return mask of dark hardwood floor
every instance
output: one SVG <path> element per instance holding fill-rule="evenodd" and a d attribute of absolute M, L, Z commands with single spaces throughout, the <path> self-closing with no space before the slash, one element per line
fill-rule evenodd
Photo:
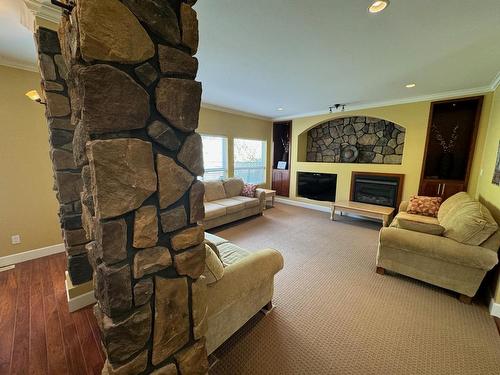
<path fill-rule="evenodd" d="M 91 306 L 69 314 L 64 281 L 66 267 L 64 253 L 50 256 L 18 264 L 13 270 L 0 272 L 0 374 L 100 374 L 103 365 L 104 355 L 101 350 L 99 340 L 99 332 Z"/>

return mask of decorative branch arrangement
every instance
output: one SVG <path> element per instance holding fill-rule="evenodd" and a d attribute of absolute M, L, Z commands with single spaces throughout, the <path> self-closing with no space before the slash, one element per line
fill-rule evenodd
<path fill-rule="evenodd" d="M 285 136 L 281 137 L 281 141 L 284 151 L 284 153 L 288 153 L 289 152 L 289 148 L 290 144 L 289 143 L 289 138 L 287 133 Z"/>
<path fill-rule="evenodd" d="M 447 141 L 440 132 L 437 126 L 433 124 L 432 126 L 433 134 L 434 138 L 438 141 L 440 145 L 443 150 L 443 152 L 448 153 L 453 151 L 456 145 L 456 141 L 458 137 L 457 130 L 458 132 L 459 126 L 458 121 L 457 123 L 453 129 L 449 140 Z"/>

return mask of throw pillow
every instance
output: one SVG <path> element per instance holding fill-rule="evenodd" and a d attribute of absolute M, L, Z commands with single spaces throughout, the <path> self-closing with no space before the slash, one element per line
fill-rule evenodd
<path fill-rule="evenodd" d="M 205 269 L 203 274 L 206 278 L 208 285 L 212 284 L 220 280 L 223 276 L 224 272 L 224 268 L 222 263 L 210 246 L 207 244 L 205 244 L 206 257 L 205 262 Z"/>
<path fill-rule="evenodd" d="M 257 189 L 257 185 L 253 184 L 246 184 L 245 182 L 243 189 L 241 193 L 241 197 L 242 196 L 253 198 L 255 197 L 256 189 Z"/>
<path fill-rule="evenodd" d="M 407 209 L 408 213 L 421 215 L 426 216 L 436 217 L 441 203 L 443 198 L 439 197 L 415 196 L 412 196 L 409 201 Z"/>

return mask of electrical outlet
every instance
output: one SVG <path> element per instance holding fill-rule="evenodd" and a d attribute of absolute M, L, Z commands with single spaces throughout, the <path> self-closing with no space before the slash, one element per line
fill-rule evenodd
<path fill-rule="evenodd" d="M 13 245 L 18 244 L 22 243 L 21 242 L 21 238 L 19 234 L 15 234 L 17 235 L 12 235 L 11 238 L 11 242 Z"/>

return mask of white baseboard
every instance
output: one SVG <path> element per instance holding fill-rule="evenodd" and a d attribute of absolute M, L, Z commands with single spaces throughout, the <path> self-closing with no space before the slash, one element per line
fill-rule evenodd
<path fill-rule="evenodd" d="M 492 297 L 490 300 L 489 309 L 490 315 L 500 318 L 500 303 L 496 303 L 494 299 Z"/>
<path fill-rule="evenodd" d="M 11 255 L 0 257 L 0 267 L 3 267 L 39 258 L 58 253 L 64 252 L 65 250 L 64 244 L 60 244 L 54 245 L 42 248 L 26 251 Z"/>
<path fill-rule="evenodd" d="M 68 289 L 68 285 L 66 281 L 65 282 L 66 290 L 68 305 L 69 312 L 73 312 L 95 303 L 96 303 L 96 301 L 93 290 L 81 295 L 71 298 L 69 296 Z"/>
<path fill-rule="evenodd" d="M 276 197 L 275 200 L 277 202 L 290 205 L 297 206 L 309 209 L 330 213 L 331 210 L 330 207 L 317 204 L 300 201 L 289 199 L 288 198 Z"/>

